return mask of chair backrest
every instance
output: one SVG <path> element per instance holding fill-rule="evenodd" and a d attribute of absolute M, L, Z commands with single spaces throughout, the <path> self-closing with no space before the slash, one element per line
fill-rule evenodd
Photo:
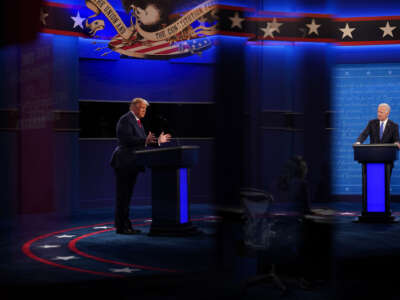
<path fill-rule="evenodd" d="M 273 233 L 271 229 L 272 225 L 272 220 L 270 214 L 271 203 L 273 200 L 273 196 L 261 190 L 252 188 L 242 188 L 240 192 L 241 199 L 244 212 L 245 223 L 244 226 L 244 242 L 246 246 L 255 249 L 265 249 L 269 248 L 271 239 Z"/>

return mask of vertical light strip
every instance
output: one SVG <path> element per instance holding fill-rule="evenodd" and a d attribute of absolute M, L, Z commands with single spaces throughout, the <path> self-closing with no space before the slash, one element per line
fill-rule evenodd
<path fill-rule="evenodd" d="M 180 191 L 179 195 L 180 199 L 179 198 L 180 204 L 180 223 L 187 223 L 188 221 L 188 188 L 187 169 L 185 168 L 181 168 L 179 173 L 180 187 Z"/>
<path fill-rule="evenodd" d="M 385 212 L 385 163 L 367 163 L 367 212 Z"/>

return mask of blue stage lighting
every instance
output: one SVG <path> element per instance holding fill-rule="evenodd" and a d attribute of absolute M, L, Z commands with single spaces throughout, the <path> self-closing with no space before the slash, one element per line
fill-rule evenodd
<path fill-rule="evenodd" d="M 180 224 L 189 222 L 188 217 L 188 186 L 187 169 L 182 167 L 179 171 L 180 187 L 179 199 L 180 203 Z"/>
<path fill-rule="evenodd" d="M 385 163 L 368 163 L 367 166 L 367 212 L 385 212 Z"/>

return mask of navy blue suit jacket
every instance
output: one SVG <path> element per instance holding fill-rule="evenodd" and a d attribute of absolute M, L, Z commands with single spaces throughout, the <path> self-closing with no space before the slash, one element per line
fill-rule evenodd
<path fill-rule="evenodd" d="M 382 140 L 379 139 L 380 123 L 379 119 L 376 119 L 369 121 L 368 125 L 360 135 L 357 140 L 357 141 L 361 143 L 370 135 L 370 144 L 391 143 L 399 142 L 399 128 L 397 124 L 389 119 L 387 122 L 383 133 Z"/>
<path fill-rule="evenodd" d="M 129 111 L 121 117 L 118 122 L 116 128 L 116 135 L 118 139 L 118 145 L 113 152 L 111 159 L 110 164 L 113 168 L 119 169 L 123 169 L 127 168 L 132 169 L 136 169 L 139 171 L 144 171 L 144 167 L 137 167 L 135 164 L 135 157 L 136 159 L 135 150 L 141 150 L 145 148 L 146 134 L 143 127 L 144 126 L 140 127 L 135 117 L 131 111 Z"/>

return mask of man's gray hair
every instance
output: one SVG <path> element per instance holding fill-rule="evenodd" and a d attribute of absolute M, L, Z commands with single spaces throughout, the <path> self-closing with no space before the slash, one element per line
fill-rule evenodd
<path fill-rule="evenodd" d="M 139 103 L 143 103 L 147 106 L 149 106 L 150 105 L 148 101 L 142 98 L 134 98 L 133 100 L 132 98 L 131 105 L 135 105 Z"/>
<path fill-rule="evenodd" d="M 378 105 L 378 107 L 383 106 L 387 107 L 386 108 L 386 111 L 389 112 L 390 112 L 391 108 L 389 104 L 385 103 L 382 103 Z"/>

